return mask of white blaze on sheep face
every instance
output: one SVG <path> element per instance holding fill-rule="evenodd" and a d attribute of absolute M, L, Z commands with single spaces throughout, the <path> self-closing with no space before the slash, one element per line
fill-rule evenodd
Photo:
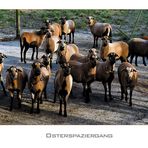
<path fill-rule="evenodd" d="M 130 67 L 125 68 L 127 69 L 128 75 L 130 79 L 131 80 L 133 76 L 133 72 L 134 72 L 132 68 Z"/>

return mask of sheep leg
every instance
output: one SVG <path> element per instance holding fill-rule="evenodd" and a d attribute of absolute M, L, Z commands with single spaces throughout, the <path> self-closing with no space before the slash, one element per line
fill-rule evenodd
<path fill-rule="evenodd" d="M 127 103 L 128 97 L 127 98 L 128 94 L 127 90 L 125 90 L 125 91 L 125 100 Z"/>
<path fill-rule="evenodd" d="M 144 66 L 147 66 L 145 61 L 145 57 L 143 55 L 143 62 Z"/>
<path fill-rule="evenodd" d="M 31 93 L 32 105 L 31 107 L 30 114 L 32 114 L 34 109 L 34 104 L 36 96 L 35 94 Z"/>
<path fill-rule="evenodd" d="M 22 56 L 23 52 L 24 46 L 21 46 L 21 62 L 23 62 L 23 54 Z"/>
<path fill-rule="evenodd" d="M 86 98 L 85 103 L 86 103 L 90 102 L 89 91 L 88 87 L 86 90 Z"/>
<path fill-rule="evenodd" d="M 36 47 L 36 59 L 38 59 L 38 47 Z"/>
<path fill-rule="evenodd" d="M 86 83 L 81 84 L 83 85 L 83 95 L 85 98 L 86 94 Z"/>
<path fill-rule="evenodd" d="M 72 35 L 73 39 L 72 43 L 74 43 L 74 32 L 72 32 Z"/>
<path fill-rule="evenodd" d="M 133 89 L 130 89 L 130 97 L 129 106 L 132 106 L 132 95 Z"/>
<path fill-rule="evenodd" d="M 26 53 L 29 48 L 30 47 L 25 47 L 24 54 L 24 62 L 26 65 Z"/>
<path fill-rule="evenodd" d="M 52 70 L 52 62 L 53 54 L 51 54 L 50 61 L 50 67 Z"/>
<path fill-rule="evenodd" d="M 4 93 L 6 97 L 7 95 L 4 85 L 3 80 L 2 80 L 1 81 L 1 85 Z M 2 76 L 1 78 L 2 79 Z"/>
<path fill-rule="evenodd" d="M 95 48 L 95 35 L 94 38 L 93 48 Z"/>
<path fill-rule="evenodd" d="M 71 33 L 69 33 L 69 43 L 71 43 Z"/>
<path fill-rule="evenodd" d="M 136 54 L 135 61 L 135 65 L 138 66 L 137 64 L 137 60 L 138 56 Z"/>
<path fill-rule="evenodd" d="M 131 65 L 132 63 L 132 61 L 134 57 L 134 55 L 131 55 L 130 60 Z"/>
<path fill-rule="evenodd" d="M 104 101 L 107 102 L 107 87 L 105 82 L 102 82 L 102 83 L 104 87 L 105 94 L 104 97 Z"/>
<path fill-rule="evenodd" d="M 60 104 L 59 115 L 62 115 L 62 98 L 60 98 Z"/>
<path fill-rule="evenodd" d="M 18 108 L 21 108 L 21 93 L 19 92 L 17 92 L 18 105 Z"/>
<path fill-rule="evenodd" d="M 33 47 L 33 52 L 32 53 L 31 60 L 35 60 L 34 59 L 35 47 Z"/>
<path fill-rule="evenodd" d="M 95 47 L 98 47 L 98 37 L 96 37 L 95 41 L 96 39 L 96 43 Z"/>
<path fill-rule="evenodd" d="M 122 85 L 121 87 L 121 99 L 122 101 L 124 97 L 123 93 L 124 94 Z"/>
<path fill-rule="evenodd" d="M 65 97 L 64 100 L 64 117 L 67 117 L 67 97 Z"/>
<path fill-rule="evenodd" d="M 108 83 L 109 92 L 109 96 L 110 100 L 113 100 L 111 93 L 111 83 Z"/>
<path fill-rule="evenodd" d="M 40 112 L 40 106 L 39 108 L 40 105 L 41 95 L 42 97 L 41 92 L 38 96 L 37 94 L 37 114 L 41 113 Z"/>
<path fill-rule="evenodd" d="M 14 94 L 13 91 L 9 91 L 11 100 L 10 103 L 10 109 L 8 110 L 12 111 L 13 107 Z"/>

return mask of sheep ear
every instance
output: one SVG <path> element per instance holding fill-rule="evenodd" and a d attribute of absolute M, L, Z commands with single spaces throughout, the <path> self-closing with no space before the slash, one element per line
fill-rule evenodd
<path fill-rule="evenodd" d="M 4 58 L 6 58 L 8 57 L 4 54 L 2 54 L 3 59 Z"/>
<path fill-rule="evenodd" d="M 9 67 L 6 71 L 6 72 L 10 72 L 10 68 Z"/>

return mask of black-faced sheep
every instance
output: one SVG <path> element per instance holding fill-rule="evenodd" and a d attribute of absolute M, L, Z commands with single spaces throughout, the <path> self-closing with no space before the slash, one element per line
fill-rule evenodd
<path fill-rule="evenodd" d="M 114 78 L 114 66 L 116 59 L 116 55 L 117 57 L 116 53 L 111 53 L 109 54 L 108 55 L 108 59 L 104 62 L 97 62 L 96 67 L 96 81 L 98 81 L 102 82 L 102 83 L 104 87 L 105 94 L 104 96 L 104 100 L 107 101 L 107 85 L 108 83 L 109 95 L 110 100 L 112 100 L 111 91 L 111 84 Z"/>
<path fill-rule="evenodd" d="M 146 67 L 145 57 L 147 57 L 148 59 L 148 40 L 143 39 L 139 38 L 135 38 L 131 39 L 128 43 L 129 45 L 129 54 L 130 58 L 130 62 L 131 64 L 134 57 L 135 56 L 136 56 L 135 61 L 135 65 L 138 66 L 137 64 L 137 60 L 138 56 L 141 56 L 143 59 L 143 63 Z"/>
<path fill-rule="evenodd" d="M 9 92 L 11 99 L 10 107 L 10 111 L 12 111 L 13 107 L 14 94 L 15 90 L 17 93 L 18 105 L 20 109 L 21 105 L 22 94 L 25 88 L 26 84 L 28 80 L 28 78 L 27 74 L 23 68 L 14 66 L 12 66 L 7 69 L 6 80 L 6 88 Z"/>
<path fill-rule="evenodd" d="M 20 37 L 20 41 L 21 53 L 21 62 L 25 61 L 23 62 L 26 63 L 26 52 L 27 52 L 29 48 L 33 48 L 33 52 L 32 55 L 31 60 L 34 60 L 34 53 L 36 49 L 36 59 L 38 59 L 38 49 L 40 45 L 41 44 L 43 39 L 45 35 L 48 31 L 49 30 L 43 27 L 38 31 L 32 32 L 23 32 Z M 23 54 L 24 51 L 24 56 Z"/>
<path fill-rule="evenodd" d="M 138 73 L 134 66 L 127 62 L 123 62 L 118 68 L 118 76 L 121 87 L 121 101 L 124 97 L 124 93 L 125 94 L 125 98 L 126 102 L 128 100 L 127 96 L 128 94 L 127 90 L 129 87 L 130 91 L 130 96 L 129 105 L 132 106 L 132 96 L 133 90 L 137 83 L 138 75 Z"/>
<path fill-rule="evenodd" d="M 107 37 L 103 37 L 102 40 L 102 45 L 100 53 L 100 56 L 104 62 L 106 59 L 107 59 L 109 54 L 114 52 L 115 53 L 119 56 L 116 57 L 116 60 L 120 59 L 122 63 L 123 62 L 127 61 L 127 60 L 129 52 L 129 49 L 128 44 L 122 41 L 112 42 L 114 43 L 108 43 Z"/>
<path fill-rule="evenodd" d="M 74 43 L 74 39 L 75 27 L 75 22 L 72 20 L 67 20 L 66 17 L 61 17 L 60 21 L 61 19 L 61 23 L 62 35 L 64 35 L 64 39 L 66 42 L 66 36 L 69 35 L 69 43 L 71 43 L 71 35 L 73 39 L 72 38 L 72 43 Z"/>
<path fill-rule="evenodd" d="M 50 66 L 52 69 L 52 62 L 53 54 L 57 51 L 59 44 L 58 42 L 60 38 L 58 36 L 54 36 L 53 37 L 52 32 L 48 31 L 50 32 L 47 32 L 39 48 L 39 50 L 41 50 L 45 52 L 46 54 L 50 54 Z"/>
<path fill-rule="evenodd" d="M 112 41 L 112 28 L 110 24 L 106 23 L 102 23 L 98 22 L 91 16 L 87 17 L 88 24 L 90 28 L 91 33 L 93 34 L 94 40 L 93 47 L 95 47 L 93 48 L 98 47 L 98 38 L 103 38 L 101 37 L 108 36 L 111 43 Z"/>
<path fill-rule="evenodd" d="M 50 76 L 51 74 L 49 70 L 48 71 L 41 62 L 36 61 L 32 64 L 32 68 L 29 75 L 28 86 L 29 90 L 30 90 L 32 102 L 32 106 L 30 112 L 31 113 L 33 113 L 34 107 L 34 103 L 36 99 L 37 101 L 37 113 L 40 113 L 40 109 L 39 107 L 40 101 L 43 99 L 41 98 L 43 93 L 44 92 L 46 91 L 46 87 Z"/>
<path fill-rule="evenodd" d="M 3 64 L 4 58 L 8 58 L 7 57 L 5 54 L 1 53 L 0 54 L 0 81 L 4 94 L 7 95 L 4 84 L 2 74 L 4 66 L 4 62 Z"/>
<path fill-rule="evenodd" d="M 58 94 L 60 101 L 60 105 L 59 114 L 62 115 L 62 104 L 64 101 L 64 116 L 67 117 L 67 101 L 69 97 L 72 87 L 73 81 L 73 79 L 70 73 L 71 73 L 71 68 L 68 63 L 63 63 L 65 64 L 61 64 L 61 68 L 56 72 L 54 83 L 55 92 L 54 95 L 54 102 L 56 102 L 56 95 Z"/>

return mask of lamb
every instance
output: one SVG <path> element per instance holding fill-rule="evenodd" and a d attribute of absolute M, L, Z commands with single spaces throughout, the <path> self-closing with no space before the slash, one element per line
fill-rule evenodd
<path fill-rule="evenodd" d="M 97 56 L 97 52 L 95 48 L 93 48 L 89 50 L 88 55 L 85 56 L 81 54 L 73 54 L 70 59 L 71 60 L 75 60 L 79 62 L 84 63 L 89 61 L 90 57 L 95 56 Z"/>
<path fill-rule="evenodd" d="M 32 55 L 31 60 L 34 60 L 34 53 L 36 48 L 36 59 L 38 59 L 38 49 L 40 45 L 41 44 L 43 39 L 45 35 L 48 31 L 49 30 L 43 27 L 38 31 L 32 32 L 23 32 L 20 37 L 20 41 L 21 53 L 21 62 L 25 61 L 23 62 L 26 63 L 26 52 L 27 52 L 29 48 L 33 48 L 33 52 Z M 24 52 L 24 56 L 23 54 Z"/>
<path fill-rule="evenodd" d="M 52 23 L 51 21 L 47 20 L 45 21 L 47 22 L 45 22 L 48 29 L 53 30 L 53 34 L 51 35 L 56 36 L 58 36 L 61 40 L 62 34 L 61 25 L 57 23 Z"/>
<path fill-rule="evenodd" d="M 90 28 L 90 30 L 93 35 L 94 39 L 93 48 L 98 47 L 98 38 L 101 38 L 105 36 L 109 37 L 110 42 L 112 42 L 112 28 L 110 24 L 108 23 L 103 23 L 97 22 L 92 16 L 88 16 L 90 17 L 87 17 L 88 24 Z"/>
<path fill-rule="evenodd" d="M 64 39 L 66 42 L 66 36 L 69 35 L 69 43 L 71 43 L 71 35 L 73 39 L 72 38 L 72 43 L 74 43 L 74 39 L 75 27 L 75 22 L 72 20 L 67 20 L 66 17 L 61 17 L 60 21 L 61 20 L 62 35 L 64 35 Z"/>
<path fill-rule="evenodd" d="M 62 102 L 64 102 L 64 116 L 67 117 L 67 103 L 70 93 L 72 89 L 73 79 L 70 73 L 71 71 L 71 65 L 70 67 L 68 63 L 63 63 L 65 64 L 61 64 L 61 68 L 56 72 L 54 83 L 55 92 L 54 93 L 54 102 L 56 102 L 56 97 L 57 93 L 60 99 L 60 104 L 59 115 L 62 115 Z"/>
<path fill-rule="evenodd" d="M 6 59 L 7 57 L 5 54 L 1 53 L 0 54 L 0 81 L 4 94 L 7 95 L 4 84 L 2 74 L 4 66 L 3 62 L 5 57 Z"/>
<path fill-rule="evenodd" d="M 43 91 L 45 95 L 46 93 L 46 87 L 49 79 L 51 75 L 50 71 L 46 69 L 42 63 L 38 61 L 36 61 L 32 64 L 32 68 L 29 75 L 28 87 L 30 91 L 31 95 L 32 102 L 32 106 L 30 112 L 31 113 L 33 113 L 34 107 L 34 103 L 36 99 L 37 101 L 37 113 L 40 113 L 40 109 L 39 105 L 41 100 L 42 100 L 42 97 Z"/>
<path fill-rule="evenodd" d="M 129 49 L 128 44 L 122 41 L 112 42 L 114 43 L 108 43 L 107 37 L 103 37 L 102 40 L 103 41 L 102 46 L 100 53 L 100 56 L 104 62 L 106 59 L 107 59 L 109 54 L 113 52 L 117 54 L 118 56 L 117 55 L 116 60 L 120 59 L 122 63 L 123 62 L 128 60 L 127 57 L 128 59 Z"/>
<path fill-rule="evenodd" d="M 52 61 L 53 55 L 57 50 L 59 45 L 58 42 L 60 39 L 58 36 L 51 35 L 53 34 L 51 33 L 55 31 L 50 31 L 48 32 L 47 32 L 39 48 L 39 50 L 45 50 L 43 51 L 47 54 L 50 54 L 50 66 L 52 69 Z"/>
<path fill-rule="evenodd" d="M 69 62 L 70 59 L 73 54 L 79 54 L 79 48 L 74 44 L 66 44 L 65 41 L 59 40 L 58 42 L 59 46 L 57 52 L 58 57 L 57 58 L 57 63 L 60 63 L 58 64 L 63 63 Z"/>
<path fill-rule="evenodd" d="M 81 63 L 74 60 L 70 60 L 69 63 L 72 68 L 71 69 L 71 74 L 73 78 L 73 81 L 78 83 L 82 83 L 83 87 L 83 94 L 86 98 L 85 102 L 88 103 L 90 100 L 89 95 L 90 91 L 90 87 L 91 83 L 95 80 L 96 74 L 96 64 L 97 60 L 96 57 L 91 57 L 88 62 L 84 63 Z"/>
<path fill-rule="evenodd" d="M 136 87 L 138 77 L 138 73 L 134 66 L 127 62 L 123 62 L 118 68 L 118 74 L 119 82 L 121 86 L 121 100 L 123 100 L 124 96 L 125 93 L 125 99 L 127 103 L 128 97 L 127 99 L 128 94 L 127 90 L 129 87 L 130 91 L 130 95 L 129 106 L 132 106 L 132 95 L 135 85 Z"/>
<path fill-rule="evenodd" d="M 13 107 L 14 94 L 15 90 L 17 92 L 18 106 L 20 108 L 21 108 L 21 104 L 22 94 L 28 81 L 28 76 L 24 69 L 21 67 L 11 66 L 7 69 L 6 80 L 6 88 L 9 92 L 11 99 L 10 107 L 10 111 L 12 111 Z"/>
<path fill-rule="evenodd" d="M 104 87 L 105 94 L 104 97 L 104 101 L 107 102 L 107 88 L 106 84 L 108 84 L 109 93 L 109 97 L 111 101 L 112 100 L 111 89 L 111 84 L 114 78 L 114 66 L 116 59 L 117 54 L 115 53 L 109 53 L 108 55 L 108 59 L 104 62 L 97 62 L 96 67 L 96 81 L 98 81 L 102 82 L 102 83 Z"/>
<path fill-rule="evenodd" d="M 135 56 L 136 56 L 135 61 L 135 65 L 138 66 L 137 64 L 137 60 L 138 56 L 141 56 L 143 59 L 143 63 L 146 67 L 145 57 L 147 57 L 148 59 L 148 40 L 143 39 L 139 38 L 133 38 L 128 42 L 129 46 L 129 50 L 130 62 L 131 64 L 134 57 Z"/>

